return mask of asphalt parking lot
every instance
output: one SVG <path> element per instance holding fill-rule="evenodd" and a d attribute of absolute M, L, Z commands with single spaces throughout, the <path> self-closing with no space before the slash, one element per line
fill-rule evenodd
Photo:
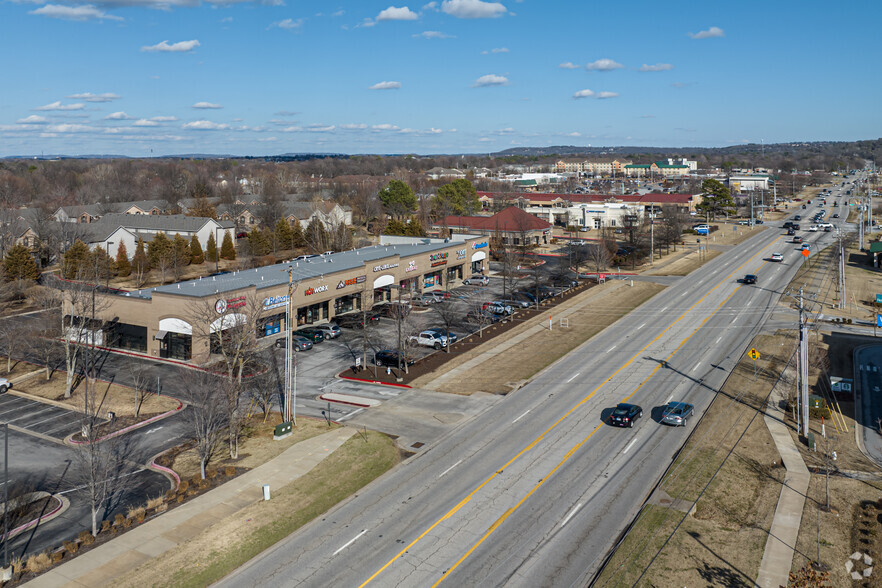
<path fill-rule="evenodd" d="M 42 436 L 62 440 L 80 430 L 81 422 L 81 414 L 76 411 L 6 393 L 0 396 L 0 420 L 21 429 L 25 432 L 30 432 Z"/>

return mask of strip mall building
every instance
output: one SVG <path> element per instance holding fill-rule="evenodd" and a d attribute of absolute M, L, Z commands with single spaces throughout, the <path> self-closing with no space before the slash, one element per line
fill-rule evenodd
<path fill-rule="evenodd" d="M 134 351 L 152 356 L 204 363 L 210 359 L 209 351 L 216 342 L 216 333 L 229 325 L 257 316 L 257 338 L 284 332 L 290 270 L 296 287 L 292 303 L 297 326 L 324 323 L 339 315 L 393 300 L 393 287 L 398 284 L 404 293 L 418 293 L 452 288 L 472 274 L 483 273 L 488 269 L 488 241 L 486 236 L 455 235 L 449 240 L 383 236 L 380 245 L 264 267 L 245 270 L 132 292 L 100 293 L 91 337 L 99 344 L 112 348 Z M 65 311 L 70 318 L 73 306 L 66 302 Z"/>

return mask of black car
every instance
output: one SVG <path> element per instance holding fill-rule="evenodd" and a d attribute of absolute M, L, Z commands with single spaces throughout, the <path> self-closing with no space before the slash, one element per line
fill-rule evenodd
<path fill-rule="evenodd" d="M 609 417 L 609 423 L 612 425 L 626 427 L 633 427 L 634 421 L 638 418 L 642 417 L 643 413 L 642 408 L 637 405 L 625 403 L 619 403 Z"/>
<path fill-rule="evenodd" d="M 797 221 L 801 220 L 801 215 L 796 215 L 792 218 Z"/>
<path fill-rule="evenodd" d="M 305 338 L 317 344 L 322 342 L 325 340 L 325 336 L 324 332 L 314 327 L 304 327 L 297 330 L 293 331 L 293 335 L 300 336 Z"/>
<path fill-rule="evenodd" d="M 840 215 L 838 213 L 834 213 L 832 216 L 832 218 L 840 218 Z"/>
<path fill-rule="evenodd" d="M 747 274 L 742 280 L 744 284 L 756 284 L 757 280 L 757 276 L 752 274 Z"/>
<path fill-rule="evenodd" d="M 360 312 L 355 313 L 339 315 L 334 318 L 334 322 L 341 328 L 365 329 L 365 317 L 369 324 L 373 322 L 379 321 L 380 317 L 379 313 L 373 312 L 368 312 L 366 317 Z"/>
<path fill-rule="evenodd" d="M 384 366 L 395 367 L 399 367 L 399 353 L 394 350 L 382 350 L 375 353 L 374 360 L 375 365 L 382 367 Z M 402 360 L 402 365 L 410 366 L 414 364 L 414 360 L 405 356 Z"/>

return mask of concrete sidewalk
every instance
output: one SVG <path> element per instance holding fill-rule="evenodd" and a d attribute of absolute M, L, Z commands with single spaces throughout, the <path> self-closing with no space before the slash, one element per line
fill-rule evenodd
<path fill-rule="evenodd" d="M 789 429 L 784 423 L 785 413 L 779 408 L 777 397 L 766 406 L 765 422 L 786 469 L 785 481 L 782 487 L 762 559 L 756 583 L 760 588 L 777 588 L 781 586 L 787 586 L 805 502 L 805 498 L 810 479 L 810 474 L 794 442 Z"/>
<path fill-rule="evenodd" d="M 162 554 L 202 532 L 216 522 L 250 505 L 263 499 L 262 486 L 267 483 L 275 491 L 305 474 L 339 447 L 355 433 L 354 429 L 339 428 L 322 435 L 297 443 L 272 460 L 156 518 L 133 529 L 93 550 L 55 568 L 26 584 L 34 588 L 53 587 L 94 587 L 112 583 L 115 579 L 147 561 Z"/>

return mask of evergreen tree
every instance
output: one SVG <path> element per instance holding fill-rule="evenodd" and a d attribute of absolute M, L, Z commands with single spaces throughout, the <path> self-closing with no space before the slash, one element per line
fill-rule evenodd
<path fill-rule="evenodd" d="M 384 233 L 388 235 L 405 235 L 407 231 L 407 226 L 404 222 L 397 219 L 393 218 L 387 224 L 385 228 Z"/>
<path fill-rule="evenodd" d="M 300 248 L 305 247 L 306 241 L 302 226 L 299 220 L 296 220 L 292 227 L 292 236 L 291 234 L 292 249 Z"/>
<path fill-rule="evenodd" d="M 419 220 L 414 217 L 411 217 L 403 234 L 407 236 L 418 237 L 423 237 L 427 235 Z"/>
<path fill-rule="evenodd" d="M 184 267 L 188 266 L 191 262 L 191 243 L 183 236 L 179 234 L 175 234 L 173 240 L 173 252 L 174 256 L 173 261 L 174 268 L 176 269 L 176 279 L 180 277 L 181 271 Z"/>
<path fill-rule="evenodd" d="M 217 258 L 218 252 L 214 232 L 209 235 L 206 247 L 205 255 L 205 259 L 210 262 L 218 262 Z"/>
<path fill-rule="evenodd" d="M 115 263 L 104 248 L 99 246 L 90 252 L 88 265 L 89 269 L 89 274 L 93 279 L 98 280 L 109 279 L 113 274 L 115 270 Z"/>
<path fill-rule="evenodd" d="M 5 271 L 5 276 L 8 281 L 19 280 L 34 280 L 38 279 L 40 275 L 40 271 L 30 249 L 23 245 L 17 244 L 8 250 L 3 262 Z"/>
<path fill-rule="evenodd" d="M 124 243 L 121 242 L 118 247 L 116 258 L 116 266 L 117 274 L 121 277 L 128 277 L 131 273 L 131 265 L 127 254 L 127 250 Z"/>
<path fill-rule="evenodd" d="M 150 264 L 149 259 L 146 253 L 145 246 L 143 239 L 139 237 L 136 247 L 136 250 L 131 262 L 132 271 L 135 275 L 135 280 L 139 288 L 144 284 L 147 275 L 150 269 Z"/>
<path fill-rule="evenodd" d="M 282 249 L 293 249 L 293 231 L 291 226 L 286 219 L 282 218 L 277 221 L 275 228 L 275 238 L 279 248 Z"/>
<path fill-rule="evenodd" d="M 196 235 L 193 235 L 190 242 L 190 253 L 191 259 L 190 263 L 195 264 L 201 264 L 205 261 L 205 257 L 200 243 Z"/>
<path fill-rule="evenodd" d="M 220 256 L 222 259 L 231 260 L 236 260 L 236 251 L 233 242 L 231 234 L 229 231 L 225 231 L 224 236 L 221 247 Z"/>
<path fill-rule="evenodd" d="M 379 199 L 388 212 L 396 218 L 401 218 L 416 210 L 418 206 L 418 199 L 409 185 L 402 181 L 398 180 L 391 180 L 378 194 Z"/>
<path fill-rule="evenodd" d="M 263 256 L 269 254 L 271 247 L 271 243 L 267 241 L 266 234 L 255 226 L 249 234 L 248 239 L 251 256 Z"/>
<path fill-rule="evenodd" d="M 173 246 L 172 242 L 164 232 L 156 233 L 148 246 L 147 253 L 150 263 L 152 267 L 158 267 L 167 266 L 173 252 Z"/>
<path fill-rule="evenodd" d="M 78 239 L 63 255 L 63 276 L 67 279 L 82 279 L 88 268 L 88 264 L 90 253 L 88 246 Z"/>
<path fill-rule="evenodd" d="M 437 195 L 433 199 L 433 208 L 437 214 L 472 214 L 481 208 L 475 187 L 472 183 L 465 179 L 457 179 L 450 183 L 440 187 L 437 191 Z"/>

